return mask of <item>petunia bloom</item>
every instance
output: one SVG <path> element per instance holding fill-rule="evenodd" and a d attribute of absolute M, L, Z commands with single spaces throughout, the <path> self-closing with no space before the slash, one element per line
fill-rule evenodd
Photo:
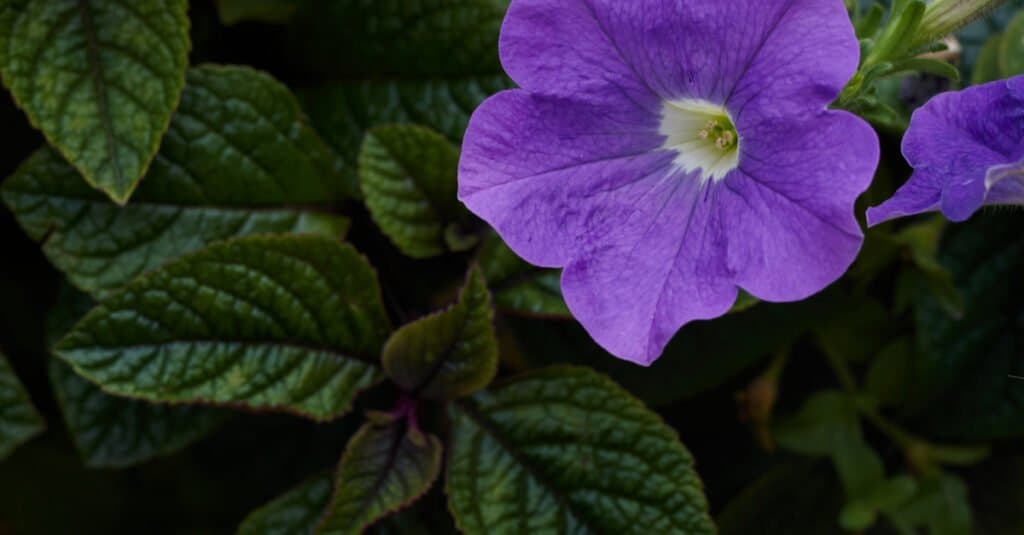
<path fill-rule="evenodd" d="M 881 205 L 867 210 L 867 220 L 872 226 L 898 217 L 939 210 L 949 219 L 958 222 L 969 218 L 984 205 L 1007 204 L 1024 204 L 1024 75 L 1013 78 L 976 86 L 957 92 L 947 92 L 933 98 L 914 113 L 902 146 L 903 155 L 914 169 L 913 175 L 892 197 Z"/>
<path fill-rule="evenodd" d="M 867 188 L 878 162 L 878 139 L 867 123 L 848 113 L 826 109 L 858 67 L 859 46 L 841 0 L 512 0 L 501 32 L 500 53 L 505 70 L 521 89 L 498 93 L 475 111 L 466 133 L 459 169 L 459 197 L 471 210 L 493 226 L 516 253 L 535 265 L 564 268 L 561 284 L 568 307 L 596 341 L 616 356 L 646 365 L 656 359 L 675 332 L 688 321 L 718 317 L 731 309 L 739 287 L 768 302 L 799 300 L 816 293 L 842 275 L 858 253 L 863 237 L 853 213 L 854 200 Z"/>

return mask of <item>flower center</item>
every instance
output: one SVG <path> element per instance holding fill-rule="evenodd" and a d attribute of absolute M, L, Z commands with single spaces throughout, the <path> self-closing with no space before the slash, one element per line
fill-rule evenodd
<path fill-rule="evenodd" d="M 662 148 L 674 150 L 677 154 L 674 164 L 685 172 L 701 171 L 701 182 L 722 180 L 730 171 L 738 167 L 740 138 L 730 115 L 724 107 L 700 99 L 681 99 L 664 102 L 659 133 L 667 137 Z"/>

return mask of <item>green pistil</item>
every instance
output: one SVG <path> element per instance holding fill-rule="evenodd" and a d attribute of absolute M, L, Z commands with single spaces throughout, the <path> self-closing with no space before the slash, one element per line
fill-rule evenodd
<path fill-rule="evenodd" d="M 709 119 L 704 128 L 698 133 L 699 137 L 713 142 L 716 147 L 725 152 L 730 151 L 735 149 L 738 143 L 738 135 L 734 126 L 727 116 L 722 115 Z"/>

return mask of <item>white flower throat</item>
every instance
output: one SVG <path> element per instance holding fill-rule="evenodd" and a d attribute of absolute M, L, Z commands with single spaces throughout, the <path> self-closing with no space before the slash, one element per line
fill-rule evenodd
<path fill-rule="evenodd" d="M 700 99 L 682 99 L 664 102 L 659 133 L 667 137 L 662 148 L 674 150 L 677 154 L 674 164 L 685 172 L 701 171 L 701 182 L 719 181 L 738 166 L 740 138 L 731 117 L 725 108 Z"/>

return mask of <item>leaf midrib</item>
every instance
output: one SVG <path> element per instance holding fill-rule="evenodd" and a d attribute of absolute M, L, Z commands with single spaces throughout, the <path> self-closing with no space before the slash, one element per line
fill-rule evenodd
<path fill-rule="evenodd" d="M 124 176 L 118 160 L 117 145 L 110 118 L 103 69 L 99 59 L 99 43 L 90 9 L 89 0 L 79 0 L 78 5 L 81 16 L 86 37 L 87 56 L 97 102 L 102 128 L 108 147 L 108 152 L 114 172 L 116 182 L 115 187 L 119 190 L 123 187 Z M 117 191 L 114 197 L 123 201 L 121 192 Z"/>

